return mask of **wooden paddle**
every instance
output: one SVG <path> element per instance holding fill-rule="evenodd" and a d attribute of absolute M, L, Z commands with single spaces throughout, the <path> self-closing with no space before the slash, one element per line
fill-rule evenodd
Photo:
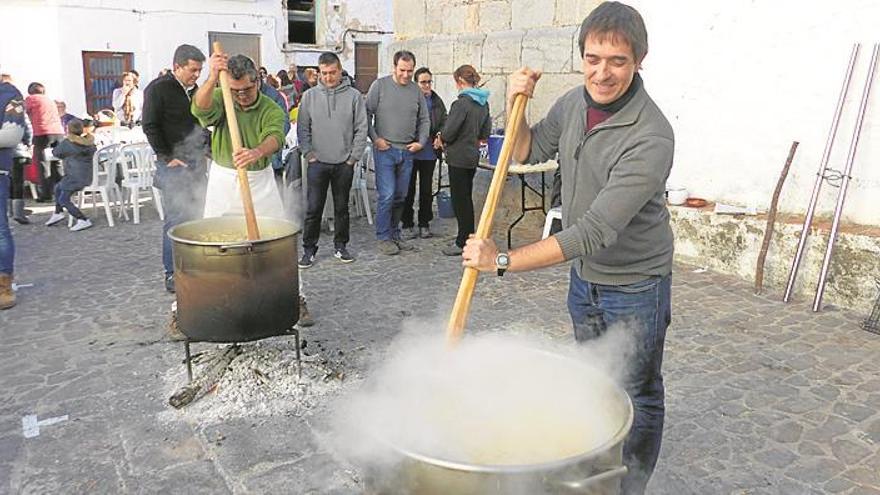
<path fill-rule="evenodd" d="M 509 120 L 511 124 L 506 131 L 502 146 L 475 235 L 476 239 L 486 239 L 490 237 L 496 208 L 501 196 L 507 175 L 508 166 L 515 145 L 515 141 L 527 102 L 527 95 L 519 94 L 515 99 Z M 447 327 L 447 343 L 454 346 L 460 339 L 463 332 L 479 271 L 471 267 L 465 267 L 462 278 Z"/>
<path fill-rule="evenodd" d="M 246 169 L 236 167 L 247 230 L 247 240 L 256 240 L 261 239 L 257 223 Z M 233 155 L 243 148 L 232 96 L 229 84 L 229 77 L 227 71 L 223 70 L 219 75 L 221 89 L 224 103 L 225 113 L 233 146 Z M 223 53 L 221 43 L 216 41 L 213 44 L 213 52 Z"/>

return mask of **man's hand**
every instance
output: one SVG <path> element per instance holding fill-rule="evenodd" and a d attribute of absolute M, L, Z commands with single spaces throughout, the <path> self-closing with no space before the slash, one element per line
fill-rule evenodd
<path fill-rule="evenodd" d="M 180 160 L 175 158 L 171 160 L 167 163 L 167 167 L 170 168 L 179 167 L 183 167 L 188 168 L 187 164 Z"/>
<path fill-rule="evenodd" d="M 498 253 L 498 249 L 492 239 L 477 239 L 472 235 L 467 241 L 462 254 L 463 262 L 463 266 L 475 268 L 480 271 L 485 272 L 495 271 L 496 267 L 495 260 Z"/>
<path fill-rule="evenodd" d="M 443 148 L 443 144 L 439 134 L 434 138 L 433 143 L 433 148 L 436 149 L 441 149 Z"/>
<path fill-rule="evenodd" d="M 374 144 L 378 150 L 383 151 L 390 149 L 390 145 L 384 138 L 380 138 L 375 139 Z"/>
<path fill-rule="evenodd" d="M 243 148 L 236 152 L 233 156 L 234 165 L 238 168 L 245 168 L 253 164 L 257 161 L 262 158 L 262 154 L 258 150 Z"/>
<path fill-rule="evenodd" d="M 421 143 L 417 142 L 413 142 L 405 146 L 407 150 L 412 153 L 416 153 L 423 149 L 423 147 Z"/>
<path fill-rule="evenodd" d="M 211 55 L 210 60 L 210 73 L 209 78 L 214 81 L 219 80 L 219 74 L 221 70 L 228 70 L 227 63 L 229 58 L 227 54 L 218 52 L 216 52 Z"/>
<path fill-rule="evenodd" d="M 527 67 L 523 67 L 512 73 L 509 77 L 507 88 L 507 96 L 508 104 L 512 104 L 514 99 L 517 94 L 524 94 L 530 98 L 533 96 L 534 90 L 536 83 L 542 76 L 542 70 L 533 71 Z"/>

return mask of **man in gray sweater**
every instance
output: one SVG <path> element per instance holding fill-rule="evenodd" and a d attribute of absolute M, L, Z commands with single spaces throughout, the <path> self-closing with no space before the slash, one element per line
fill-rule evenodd
<path fill-rule="evenodd" d="M 673 238 L 664 198 L 665 182 L 672 166 L 674 143 L 672 127 L 648 94 L 637 71 L 647 51 L 647 31 L 637 10 L 617 2 L 603 2 L 581 24 L 579 38 L 585 86 L 573 88 L 558 99 L 545 118 L 530 129 L 522 119 L 514 154 L 517 161 L 536 164 L 558 156 L 562 180 L 562 231 L 546 239 L 503 254 L 491 240 L 469 240 L 463 254 L 464 264 L 485 271 L 527 271 L 572 260 L 568 306 L 578 343 L 599 337 L 609 328 L 617 327 L 632 336 L 632 352 L 621 351 L 620 360 L 626 360 L 628 374 L 625 386 L 634 404 L 635 414 L 632 430 L 624 445 L 624 463 L 630 468 L 621 485 L 625 494 L 643 493 L 657 460 L 661 445 L 665 406 L 661 367 L 666 330 L 671 318 L 670 296 Z M 520 93 L 531 96 L 541 73 L 524 68 L 511 75 L 508 87 L 508 116 L 514 97 Z"/>
<path fill-rule="evenodd" d="M 376 171 L 377 199 L 376 230 L 380 253 L 393 256 L 403 250 L 413 250 L 412 246 L 401 239 L 400 224 L 411 175 L 413 155 L 427 145 L 430 131 L 430 115 L 422 94 L 412 79 L 416 61 L 414 55 L 407 51 L 397 51 L 393 57 L 394 69 L 393 74 L 373 81 L 366 98 L 366 107 L 369 124 L 369 134 L 372 141 Z"/>
<path fill-rule="evenodd" d="M 320 54 L 318 62 L 320 76 L 318 85 L 303 94 L 298 113 L 297 132 L 300 149 L 307 161 L 308 203 L 303 232 L 303 254 L 299 264 L 299 268 L 308 268 L 313 264 L 318 247 L 322 214 L 329 185 L 332 189 L 334 206 L 334 256 L 345 264 L 355 261 L 347 249 L 349 238 L 349 195 L 352 184 L 354 167 L 363 154 L 367 139 L 367 118 L 363 96 L 342 77 L 342 67 L 338 56 L 330 51 Z"/>

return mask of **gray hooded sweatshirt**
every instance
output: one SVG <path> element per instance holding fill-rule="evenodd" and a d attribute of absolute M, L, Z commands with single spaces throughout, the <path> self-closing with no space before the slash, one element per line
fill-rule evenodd
<path fill-rule="evenodd" d="M 368 129 L 367 118 L 364 100 L 359 91 L 352 87 L 347 79 L 343 78 L 337 86 L 328 88 L 321 82 L 303 94 L 300 104 L 297 122 L 297 134 L 301 151 L 308 161 L 314 160 L 328 164 L 348 163 L 353 164 L 359 161 L 366 147 Z"/>

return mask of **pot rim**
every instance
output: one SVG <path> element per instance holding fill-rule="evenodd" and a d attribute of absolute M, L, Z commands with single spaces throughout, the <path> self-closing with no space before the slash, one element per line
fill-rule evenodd
<path fill-rule="evenodd" d="M 589 460 L 607 452 L 613 446 L 623 442 L 629 433 L 634 419 L 634 411 L 631 399 L 624 389 L 610 379 L 603 375 L 603 379 L 607 381 L 616 395 L 625 402 L 626 420 L 614 435 L 605 442 L 586 452 L 576 455 L 547 462 L 532 464 L 475 464 L 459 461 L 454 461 L 421 453 L 401 447 L 378 435 L 378 439 L 395 451 L 409 458 L 435 466 L 453 470 L 478 473 L 501 474 L 510 474 L 531 473 L 537 471 L 554 471 Z M 572 357 L 540 349 L 533 349 L 538 353 L 547 355 L 557 359 L 571 362 L 581 367 L 596 370 L 593 366 L 584 363 Z"/>
<path fill-rule="evenodd" d="M 174 235 L 178 228 L 182 228 L 194 225 L 208 221 L 229 221 L 240 220 L 243 226 L 245 225 L 245 216 L 231 215 L 228 216 L 204 218 L 188 221 L 177 225 L 171 228 L 168 232 L 168 237 L 174 242 L 189 245 L 215 247 L 227 246 L 241 244 L 253 245 L 266 243 L 286 238 L 300 233 L 300 229 L 292 222 L 286 219 L 264 216 L 257 216 L 259 226 L 259 220 L 270 220 L 274 222 L 286 223 L 290 225 L 292 231 L 286 234 L 269 237 L 261 237 L 260 239 L 251 241 L 247 240 L 237 241 L 199 241 Z"/>

